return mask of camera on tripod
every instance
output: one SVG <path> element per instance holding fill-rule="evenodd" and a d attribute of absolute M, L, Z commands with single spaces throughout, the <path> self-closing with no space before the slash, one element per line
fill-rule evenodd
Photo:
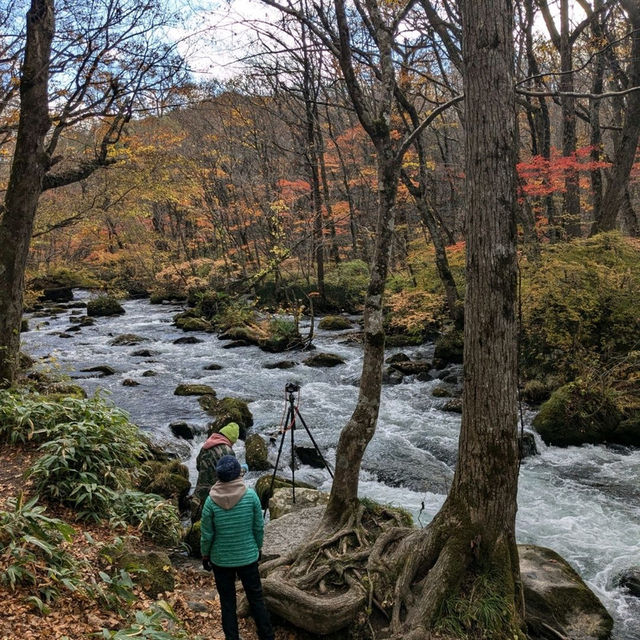
<path fill-rule="evenodd" d="M 300 391 L 300 385 L 296 383 L 290 382 L 285 385 L 285 392 L 288 393 L 295 393 L 299 391 Z"/>

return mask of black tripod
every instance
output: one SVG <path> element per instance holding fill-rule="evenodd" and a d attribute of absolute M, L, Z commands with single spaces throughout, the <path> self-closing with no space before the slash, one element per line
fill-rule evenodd
<path fill-rule="evenodd" d="M 292 482 L 292 500 L 295 505 L 295 458 L 294 433 L 296 426 L 296 418 L 299 418 L 313 444 L 315 449 L 332 479 L 334 476 L 328 464 L 322 454 L 318 446 L 300 412 L 296 403 L 295 393 L 299 394 L 300 386 L 293 383 L 287 383 L 285 387 L 285 392 L 287 396 L 288 407 L 285 419 L 282 424 L 281 433 L 281 438 L 274 470 L 271 481 L 269 493 L 270 498 L 273 494 L 273 488 L 284 443 L 287 430 L 291 432 L 291 460 Z M 268 508 L 268 502 L 263 511 L 265 515 Z"/>

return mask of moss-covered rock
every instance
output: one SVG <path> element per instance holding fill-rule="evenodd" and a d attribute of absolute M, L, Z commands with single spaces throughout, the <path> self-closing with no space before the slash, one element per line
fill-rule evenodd
<path fill-rule="evenodd" d="M 425 339 L 422 335 L 406 334 L 390 334 L 385 337 L 385 344 L 387 348 L 417 346 L 423 343 Z"/>
<path fill-rule="evenodd" d="M 175 322 L 176 326 L 184 331 L 212 331 L 212 325 L 207 321 L 201 318 L 187 317 L 180 317 Z"/>
<path fill-rule="evenodd" d="M 613 443 L 640 446 L 640 431 L 625 425 L 619 430 L 624 417 L 612 392 L 598 388 L 580 381 L 576 381 L 557 389 L 546 403 L 544 403 L 533 421 L 534 426 L 546 444 L 558 446 L 566 446 L 588 444 Z"/>
<path fill-rule="evenodd" d="M 198 344 L 203 342 L 203 340 L 195 337 L 196 336 L 185 336 L 177 339 L 173 341 L 173 344 Z"/>
<path fill-rule="evenodd" d="M 427 361 L 398 361 L 400 362 L 395 362 L 390 365 L 392 368 L 400 372 L 405 376 L 415 375 L 428 373 L 431 368 L 431 364 Z"/>
<path fill-rule="evenodd" d="M 184 538 L 184 542 L 187 546 L 189 551 L 189 555 L 196 558 L 201 558 L 200 538 L 201 536 L 201 521 L 199 520 L 186 530 Z"/>
<path fill-rule="evenodd" d="M 55 381 L 45 385 L 45 386 L 41 388 L 41 391 L 50 397 L 54 395 L 62 397 L 73 397 L 82 399 L 87 398 L 87 393 L 81 386 L 63 381 Z"/>
<path fill-rule="evenodd" d="M 146 370 L 141 374 L 143 378 L 144 377 L 154 377 L 158 375 L 156 371 L 152 370 Z"/>
<path fill-rule="evenodd" d="M 345 363 L 345 360 L 340 356 L 330 353 L 319 353 L 311 356 L 303 361 L 306 366 L 313 367 L 333 367 Z"/>
<path fill-rule="evenodd" d="M 136 334 L 126 333 L 118 336 L 111 340 L 109 344 L 112 346 L 133 346 L 138 344 L 146 340 L 146 338 Z"/>
<path fill-rule="evenodd" d="M 625 570 L 618 575 L 615 580 L 615 584 L 628 590 L 630 594 L 639 598 L 640 598 L 640 565 L 638 566 L 633 566 Z"/>
<path fill-rule="evenodd" d="M 137 487 L 143 492 L 156 494 L 171 500 L 183 511 L 187 508 L 187 497 L 191 484 L 189 480 L 189 472 L 187 467 L 176 460 L 164 462 L 154 460 L 144 463 L 141 468 Z"/>
<path fill-rule="evenodd" d="M 153 551 L 144 553 L 136 553 L 128 551 L 115 558 L 114 565 L 120 569 L 124 569 L 149 597 L 157 598 L 159 594 L 172 591 L 175 587 L 174 571 L 169 557 L 166 553 Z"/>
<path fill-rule="evenodd" d="M 249 344 L 258 345 L 262 337 L 255 328 L 247 326 L 234 326 L 221 333 L 219 337 L 222 340 L 239 341 L 243 341 Z"/>
<path fill-rule="evenodd" d="M 104 377 L 113 375 L 117 372 L 113 368 L 107 365 L 96 365 L 96 366 L 84 368 L 79 371 L 86 373 L 94 373 L 98 375 L 88 377 Z"/>
<path fill-rule="evenodd" d="M 452 329 L 439 337 L 436 341 L 434 352 L 434 368 L 441 369 L 452 363 L 459 364 L 463 363 L 463 334 L 461 330 L 456 329 Z"/>
<path fill-rule="evenodd" d="M 273 478 L 272 474 L 267 474 L 262 476 L 258 479 L 254 488 L 261 502 L 263 509 L 267 507 L 275 489 L 287 488 L 291 489 L 292 485 L 290 480 L 277 476 Z M 310 489 L 314 489 L 314 487 L 306 483 L 296 481 L 295 485 L 296 489 L 301 488 Z M 272 477 L 273 479 L 273 488 L 271 488 Z"/>
<path fill-rule="evenodd" d="M 21 321 L 20 333 L 29 331 L 29 326 L 28 319 L 24 318 Z"/>
<path fill-rule="evenodd" d="M 549 628 L 556 631 L 557 637 L 572 638 L 583 640 L 607 640 L 610 636 L 613 625 L 613 620 L 603 605 L 575 571 L 562 557 L 552 550 L 531 545 L 519 545 L 520 570 L 524 589 L 526 616 L 529 637 L 535 640 L 549 638 Z"/>
<path fill-rule="evenodd" d="M 181 396 L 197 396 L 210 395 L 215 397 L 216 393 L 214 389 L 210 386 L 205 384 L 188 383 L 178 384 L 174 392 L 174 395 Z"/>
<path fill-rule="evenodd" d="M 155 292 L 150 294 L 149 300 L 150 304 L 155 304 L 153 305 L 161 304 L 163 303 L 165 299 L 165 295 L 162 293 L 160 293 Z"/>
<path fill-rule="evenodd" d="M 349 329 L 353 326 L 349 319 L 342 316 L 330 316 L 332 315 L 323 317 L 318 324 L 318 328 L 324 330 L 342 330 Z"/>
<path fill-rule="evenodd" d="M 289 360 L 283 360 L 285 361 L 280 361 L 273 363 L 264 363 L 263 368 L 272 370 L 273 369 L 288 369 L 293 368 L 297 366 L 297 362 Z"/>
<path fill-rule="evenodd" d="M 547 385 L 538 380 L 530 380 L 525 385 L 521 392 L 521 397 L 524 402 L 533 405 L 538 405 L 549 399 L 551 393 Z"/>
<path fill-rule="evenodd" d="M 120 304 L 117 299 L 111 296 L 101 296 L 88 301 L 87 306 L 87 315 L 92 316 L 108 316 L 124 314 L 125 310 Z"/>
<path fill-rule="evenodd" d="M 265 440 L 258 434 L 252 434 L 247 437 L 245 444 L 245 456 L 248 467 L 250 471 L 264 471 L 270 469 L 271 465 L 268 460 L 268 449 Z"/>
<path fill-rule="evenodd" d="M 443 411 L 461 414 L 463 407 L 462 398 L 456 397 L 458 398 L 453 398 L 448 401 L 442 408 Z"/>
<path fill-rule="evenodd" d="M 453 397 L 454 395 L 453 390 L 449 388 L 442 386 L 437 386 L 432 390 L 431 395 L 438 398 Z"/>
<path fill-rule="evenodd" d="M 411 358 L 407 355 L 403 353 L 396 353 L 386 358 L 385 363 L 390 365 L 393 364 L 406 362 L 410 362 Z"/>
<path fill-rule="evenodd" d="M 244 440 L 248 429 L 253 425 L 253 417 L 246 401 L 241 399 L 228 397 L 218 400 L 215 396 L 209 395 L 203 395 L 197 400 L 206 413 L 216 419 L 210 425 L 209 430 L 209 434 L 216 432 L 230 422 L 235 422 L 239 425 L 240 431 L 240 439 Z"/>
<path fill-rule="evenodd" d="M 295 495 L 295 504 L 293 501 L 293 494 L 291 488 L 281 488 L 274 490 L 273 495 L 269 501 L 269 510 L 270 518 L 274 520 L 288 513 L 299 510 L 327 504 L 329 499 L 329 493 L 309 488 L 300 488 L 296 482 Z"/>

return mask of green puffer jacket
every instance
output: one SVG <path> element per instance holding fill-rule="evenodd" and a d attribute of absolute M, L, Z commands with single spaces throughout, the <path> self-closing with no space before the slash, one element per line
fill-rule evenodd
<path fill-rule="evenodd" d="M 264 525 L 260 502 L 255 490 L 245 487 L 241 478 L 227 482 L 216 482 L 204 504 L 201 522 L 201 551 L 203 557 L 209 557 L 213 564 L 223 567 L 235 567 L 248 565 L 257 561 L 263 541 Z"/>

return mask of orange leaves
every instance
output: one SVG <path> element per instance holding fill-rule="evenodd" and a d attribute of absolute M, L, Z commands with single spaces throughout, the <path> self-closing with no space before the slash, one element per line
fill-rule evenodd
<path fill-rule="evenodd" d="M 595 161 L 590 158 L 594 147 L 588 146 L 579 149 L 570 156 L 562 156 L 556 148 L 552 149 L 551 159 L 547 159 L 542 156 L 533 156 L 529 161 L 518 163 L 517 169 L 521 182 L 521 190 L 524 195 L 535 197 L 540 197 L 556 193 L 563 193 L 565 189 L 565 180 L 568 175 L 584 173 L 598 169 L 611 167 L 610 163 L 602 161 Z M 583 187 L 589 186 L 582 183 Z"/>

